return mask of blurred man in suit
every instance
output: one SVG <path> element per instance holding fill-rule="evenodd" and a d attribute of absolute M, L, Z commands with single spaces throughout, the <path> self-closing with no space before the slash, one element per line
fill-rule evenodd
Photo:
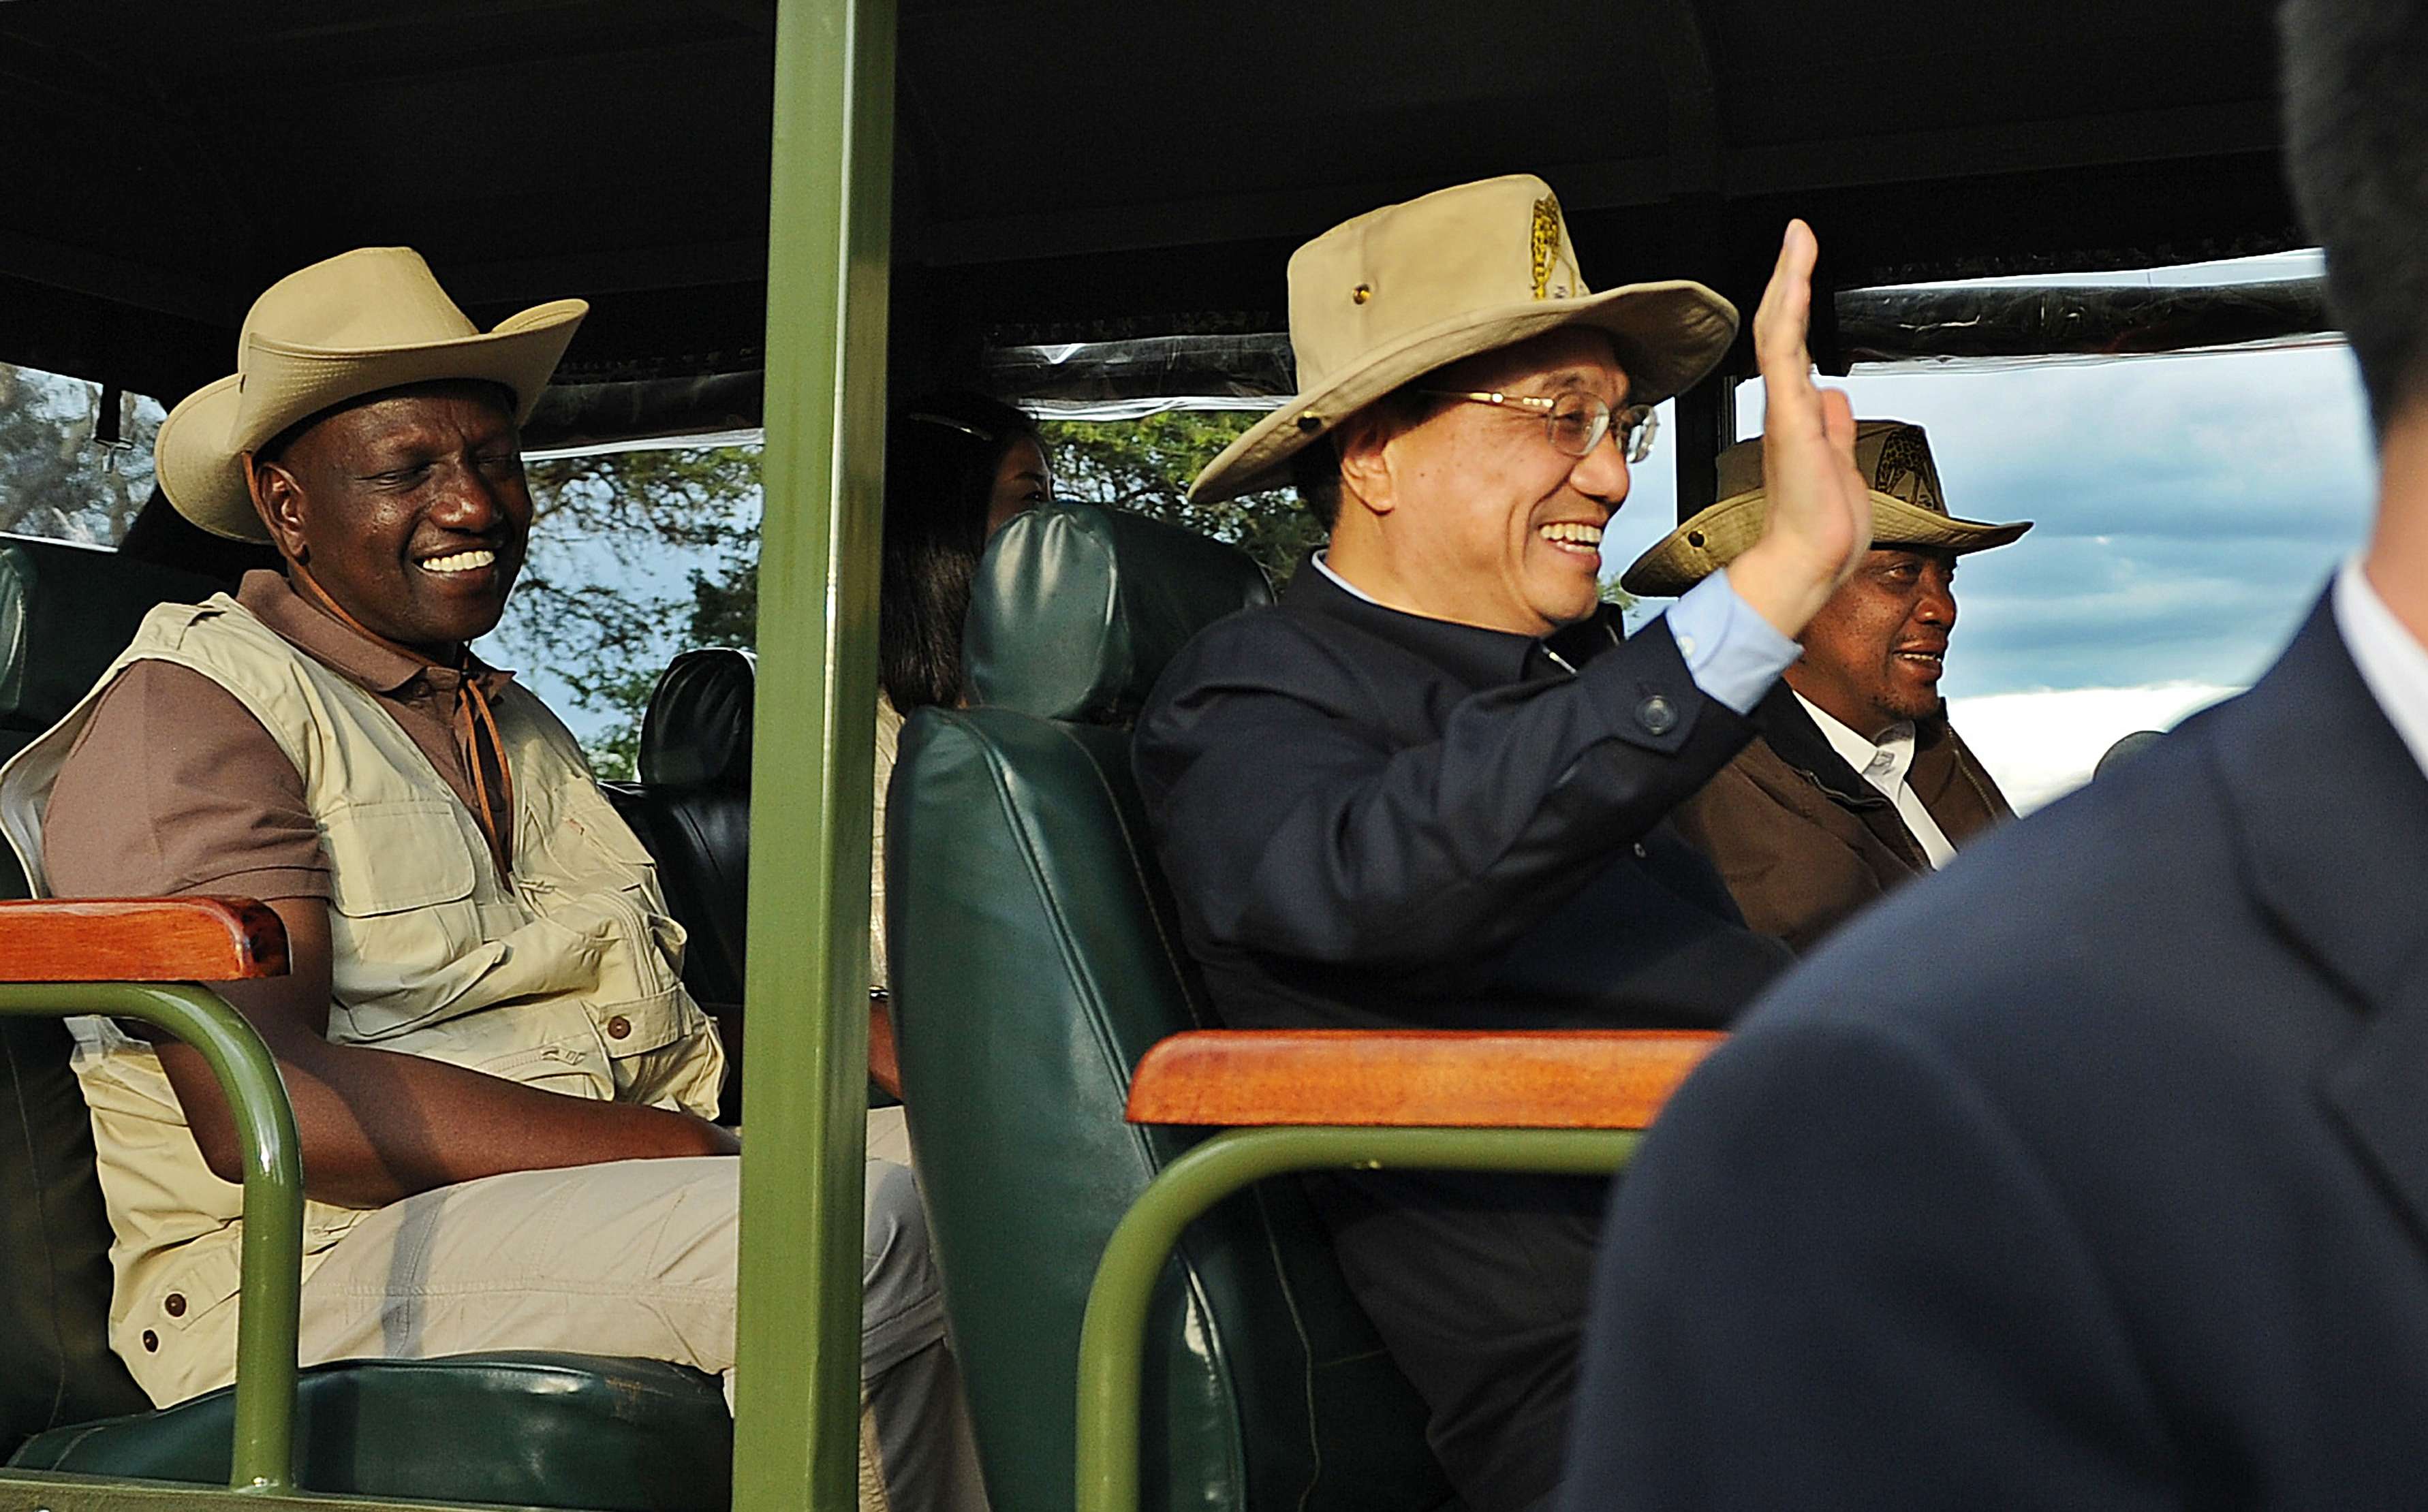
<path fill-rule="evenodd" d="M 1568 1509 L 2418 1506 L 2428 1393 L 2428 930 L 2420 877 L 2428 851 L 2428 7 L 2418 0 L 2296 0 L 2284 12 L 2289 170 L 2309 230 L 2326 246 L 2330 300 L 2358 359 L 2381 450 L 2378 516 L 2368 547 L 2339 571 L 2280 660 L 2247 695 L 2200 716 L 2094 788 L 1987 840 L 1963 865 L 1857 921 L 1777 990 L 1670 1103 L 1616 1200 L 1601 1265 L 1565 1504 Z"/>

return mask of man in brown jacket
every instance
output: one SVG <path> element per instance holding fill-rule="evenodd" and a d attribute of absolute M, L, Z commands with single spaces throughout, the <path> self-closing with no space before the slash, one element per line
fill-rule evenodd
<path fill-rule="evenodd" d="M 1753 712 L 1763 733 L 1672 817 L 1682 833 L 1715 862 L 1750 926 L 1805 951 L 1846 919 L 1904 880 L 1944 865 L 1958 847 L 2011 812 L 1992 778 L 1948 723 L 1938 686 L 1957 610 L 1952 588 L 1959 555 L 2012 542 L 2030 523 L 1994 525 L 1950 517 L 1922 429 L 1897 421 L 1859 421 L 1855 460 L 1872 492 L 1873 550 L 1798 638 L 1804 654 Z M 1760 536 L 1766 512 L 1759 439 L 1732 446 L 1719 458 L 1721 501 L 1692 517 L 1638 561 L 1621 580 L 1630 593 L 1668 595 L 1684 592 Z"/>

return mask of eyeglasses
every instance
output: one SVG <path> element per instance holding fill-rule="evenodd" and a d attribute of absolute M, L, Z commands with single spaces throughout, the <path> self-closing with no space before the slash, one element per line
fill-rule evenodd
<path fill-rule="evenodd" d="M 1627 405 L 1616 411 L 1597 397 L 1573 392 L 1547 398 L 1498 393 L 1419 390 L 1428 396 L 1506 408 L 1518 407 L 1540 413 L 1550 443 L 1562 453 L 1581 459 L 1590 454 L 1607 433 L 1615 432 L 1617 448 L 1628 463 L 1642 463 L 1648 456 L 1658 427 L 1654 408 L 1641 404 Z"/>

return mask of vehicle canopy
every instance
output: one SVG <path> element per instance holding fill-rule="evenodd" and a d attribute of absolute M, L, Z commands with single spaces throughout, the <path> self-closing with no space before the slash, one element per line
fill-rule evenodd
<path fill-rule="evenodd" d="M 1954 277 L 2133 268 L 2278 250 L 2302 243 L 2276 166 L 2270 5 L 2261 0 L 2153 0 L 2133 7 L 1872 0 L 1803 13 L 1753 0 L 1545 0 L 1518 13 L 1455 0 L 1142 6 L 1124 0 L 903 0 L 894 162 L 892 364 L 897 388 L 970 372 L 980 347 L 1283 331 L 1287 253 L 1321 227 L 1385 202 L 1499 171 L 1537 171 L 1553 183 L 1596 279 L 1700 277 L 1750 311 L 1784 218 L 1802 214 L 1821 234 L 1824 284 L 1841 289 Z M 416 245 L 480 318 L 573 293 L 595 304 L 533 443 L 756 421 L 763 355 L 774 0 L 723 0 L 675 8 L 636 0 L 364 0 L 336 11 L 301 0 L 209 7 L 180 0 L 18 0 L 0 8 L 13 191 L 0 204 L 0 359 L 173 399 L 222 372 L 250 299 L 285 271 L 356 244 Z M 1825 368 L 1844 362 L 1824 304 L 1814 348 Z"/>

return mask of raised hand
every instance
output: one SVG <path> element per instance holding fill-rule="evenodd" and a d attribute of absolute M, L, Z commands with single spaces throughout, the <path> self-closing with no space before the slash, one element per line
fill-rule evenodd
<path fill-rule="evenodd" d="M 1796 636 L 1852 571 L 1870 546 L 1871 517 L 1868 491 L 1853 463 L 1854 418 L 1845 393 L 1814 384 L 1807 341 L 1817 241 L 1807 223 L 1797 219 L 1788 224 L 1777 263 L 1754 319 L 1754 347 L 1765 391 L 1764 466 L 1769 518 L 1764 537 L 1727 568 L 1731 586 L 1783 635 Z"/>

